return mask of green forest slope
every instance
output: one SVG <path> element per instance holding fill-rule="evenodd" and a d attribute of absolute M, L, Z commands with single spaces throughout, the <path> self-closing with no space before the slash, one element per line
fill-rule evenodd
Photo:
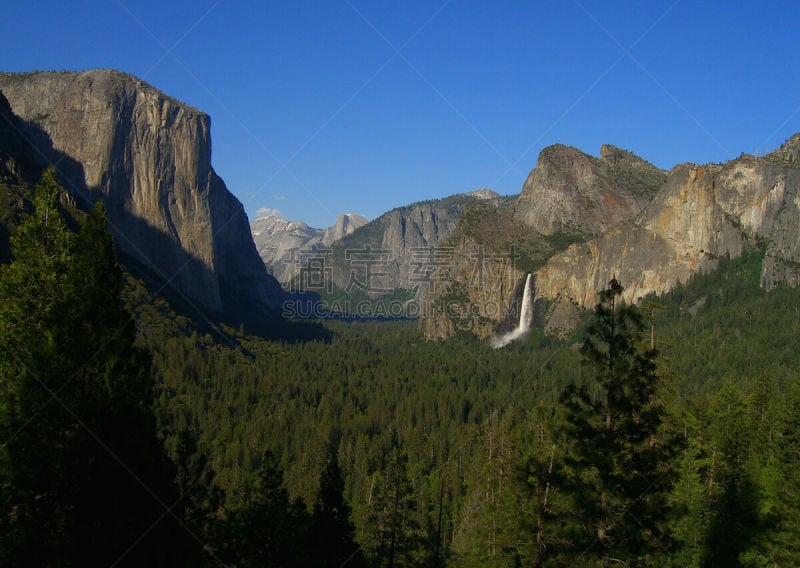
<path fill-rule="evenodd" d="M 0 426 L 3 436 L 0 458 L 0 561 L 8 565 L 367 566 L 784 566 L 800 564 L 797 535 L 800 528 L 800 440 L 797 333 L 800 290 L 781 288 L 766 292 L 757 287 L 762 250 L 729 261 L 637 309 L 619 305 L 614 282 L 604 294 L 602 304 L 569 339 L 557 341 L 534 330 L 525 340 L 498 351 L 465 335 L 440 343 L 425 342 L 413 322 L 328 322 L 311 336 L 294 330 L 283 338 L 266 339 L 180 316 L 163 300 L 116 267 L 101 207 L 89 214 L 79 235 L 69 232 L 54 175 L 46 174 L 33 202 L 33 215 L 21 220 L 11 251 L 15 261 L 0 268 Z"/>

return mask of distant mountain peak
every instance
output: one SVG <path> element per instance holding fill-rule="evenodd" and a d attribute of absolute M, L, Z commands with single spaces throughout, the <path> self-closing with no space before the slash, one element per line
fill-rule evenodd
<path fill-rule="evenodd" d="M 641 167 L 655 171 L 661 171 L 657 167 L 634 153 L 610 144 L 602 144 L 600 151 L 600 160 L 612 165 L 617 164 L 624 164 Z"/>
<path fill-rule="evenodd" d="M 321 232 L 321 230 L 312 228 L 302 221 L 297 221 L 287 220 L 281 217 L 274 215 L 269 215 L 255 220 L 250 224 L 252 235 L 257 236 L 264 234 L 271 235 L 280 232 L 295 232 L 299 231 L 312 233 Z"/>
<path fill-rule="evenodd" d="M 334 225 L 325 230 L 322 240 L 323 246 L 329 246 L 334 242 L 351 234 L 356 230 L 370 221 L 367 218 L 359 214 L 349 213 L 340 213 Z"/>
<path fill-rule="evenodd" d="M 326 229 L 311 227 L 305 222 L 297 220 L 288 220 L 275 215 L 268 215 L 255 220 L 250 225 L 252 235 L 258 252 L 268 271 L 285 285 L 295 276 L 298 265 L 296 256 L 302 251 L 308 251 L 323 247 L 329 247 L 335 242 L 351 234 L 360 227 L 368 223 L 366 217 L 353 213 L 340 213 L 335 223 Z"/>

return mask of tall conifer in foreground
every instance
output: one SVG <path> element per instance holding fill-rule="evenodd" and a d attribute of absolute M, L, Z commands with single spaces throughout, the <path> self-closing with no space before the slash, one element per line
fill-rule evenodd
<path fill-rule="evenodd" d="M 574 530 L 573 552 L 579 562 L 589 562 L 592 558 L 601 565 L 640 562 L 652 555 L 664 552 L 670 544 L 665 529 L 666 499 L 673 477 L 669 464 L 674 452 L 674 443 L 662 436 L 665 411 L 660 396 L 661 385 L 655 348 L 645 342 L 645 319 L 636 307 L 621 302 L 623 287 L 613 278 L 602 292 L 581 351 L 588 374 L 585 384 L 568 386 L 560 399 L 565 408 L 566 425 L 565 432 L 572 445 L 567 461 L 572 473 L 570 489 L 573 498 Z"/>
<path fill-rule="evenodd" d="M 65 503 L 55 503 L 69 488 L 63 472 L 72 432 L 61 427 L 66 417 L 64 409 L 51 400 L 51 392 L 58 390 L 63 378 L 53 370 L 55 329 L 59 322 L 58 306 L 63 305 L 65 284 L 73 237 L 63 221 L 58 208 L 59 190 L 53 170 L 47 170 L 34 193 L 34 212 L 22 222 L 10 239 L 14 262 L 0 267 L 0 427 L 2 447 L 2 495 L 0 563 L 20 562 L 17 552 L 29 548 L 29 560 L 47 565 L 54 561 L 53 553 L 66 529 Z"/>
<path fill-rule="evenodd" d="M 0 267 L 0 443 L 0 477 L 3 497 L 0 506 L 0 565 L 163 565 L 177 558 L 187 559 L 186 532 L 180 529 L 166 509 L 177 504 L 172 467 L 157 436 L 153 411 L 149 356 L 133 346 L 134 332 L 131 316 L 120 306 L 121 273 L 115 261 L 102 205 L 98 204 L 91 212 L 77 237 L 70 233 L 60 213 L 58 186 L 53 168 L 49 168 L 36 188 L 34 213 L 23 221 L 12 238 L 13 263 Z"/>

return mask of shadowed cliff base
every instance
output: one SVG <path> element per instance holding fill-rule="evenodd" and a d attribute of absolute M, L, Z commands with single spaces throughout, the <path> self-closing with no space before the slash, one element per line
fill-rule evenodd
<path fill-rule="evenodd" d="M 83 180 L 82 166 L 68 156 L 54 149 L 48 135 L 34 124 L 25 121 L 13 113 L 9 103 L 0 90 L 0 263 L 11 262 L 10 236 L 25 214 L 33 213 L 32 202 L 33 188 L 39 181 L 46 167 L 52 164 L 57 166 L 59 181 L 63 187 L 69 186 L 73 179 Z M 65 221 L 72 230 L 78 229 L 81 212 L 77 207 L 80 202 L 84 211 L 91 206 L 90 202 L 83 203 L 71 193 L 61 197 L 61 203 L 64 207 Z"/>
<path fill-rule="evenodd" d="M 222 343 L 232 345 L 237 342 L 231 335 L 250 335 L 270 340 L 294 343 L 306 341 L 329 340 L 331 333 L 318 321 L 295 321 L 285 320 L 268 307 L 258 304 L 223 284 L 223 299 L 226 311 L 219 312 L 201 304 L 191 301 L 186 294 L 162 275 L 154 271 L 152 266 L 123 253 L 120 257 L 120 262 L 155 296 L 159 296 L 166 300 L 177 315 L 189 318 L 199 331 L 210 334 Z M 153 297 L 144 301 L 153 302 Z"/>

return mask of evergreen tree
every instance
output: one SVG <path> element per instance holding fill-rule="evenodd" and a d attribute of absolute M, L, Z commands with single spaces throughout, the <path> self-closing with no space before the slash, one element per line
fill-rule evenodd
<path fill-rule="evenodd" d="M 284 484 L 283 475 L 276 458 L 272 452 L 268 451 L 264 455 L 259 469 L 258 482 L 248 504 L 242 509 L 233 513 L 229 521 L 225 549 L 221 553 L 221 558 L 227 563 L 245 567 L 279 566 L 284 567 L 307 565 L 306 555 L 310 552 L 304 547 L 309 520 L 305 505 L 300 501 L 291 502 Z"/>
<path fill-rule="evenodd" d="M 390 568 L 425 565 L 428 560 L 428 551 L 424 545 L 424 535 L 418 519 L 418 504 L 413 486 L 408 474 L 408 454 L 393 434 L 392 447 L 386 458 L 386 466 L 382 472 L 374 472 L 368 502 L 368 517 L 366 525 L 370 528 L 369 536 L 363 544 L 369 554 L 371 565 Z"/>
<path fill-rule="evenodd" d="M 602 292 L 581 351 L 590 375 L 588 384 L 567 386 L 561 398 L 566 412 L 566 434 L 572 445 L 567 461 L 572 471 L 571 486 L 575 519 L 575 550 L 584 558 L 595 557 L 602 565 L 643 560 L 666 549 L 669 543 L 664 524 L 667 496 L 673 476 L 669 466 L 676 444 L 661 436 L 665 412 L 660 396 L 660 377 L 657 371 L 657 353 L 654 347 L 644 344 L 645 319 L 636 307 L 621 302 L 622 286 L 613 278 Z"/>
<path fill-rule="evenodd" d="M 546 409 L 540 404 L 533 411 L 528 423 L 532 430 L 526 437 L 525 452 L 518 472 L 522 479 L 530 503 L 526 511 L 528 515 L 525 521 L 532 538 L 527 557 L 530 564 L 536 567 L 551 565 L 555 562 L 556 554 L 560 548 L 565 548 L 570 542 L 563 537 L 558 521 L 559 515 L 563 515 L 568 506 L 564 501 L 562 491 L 563 481 L 564 441 L 556 436 L 556 424 L 552 409 Z"/>
<path fill-rule="evenodd" d="M 53 169 L 48 169 L 34 192 L 34 213 L 23 221 L 11 237 L 13 263 L 0 267 L 0 390 L 3 450 L 2 463 L 4 508 L 1 516 L 3 537 L 0 541 L 0 558 L 6 563 L 21 562 L 20 554 L 28 553 L 30 561 L 44 565 L 54 565 L 58 552 L 64 548 L 70 513 L 69 504 L 64 498 L 70 490 L 68 476 L 64 475 L 72 429 L 62 427 L 70 419 L 68 411 L 52 398 L 66 378 L 51 368 L 54 362 L 56 326 L 60 319 L 58 308 L 63 304 L 65 283 L 73 238 L 59 212 L 59 190 Z"/>
<path fill-rule="evenodd" d="M 332 453 L 321 476 L 319 492 L 314 504 L 309 532 L 307 537 L 314 566 L 323 567 L 329 566 L 337 568 L 346 565 L 355 568 L 364 565 L 364 559 L 355 540 L 355 530 L 350 518 L 350 508 L 343 496 L 344 483 L 336 455 Z"/>
<path fill-rule="evenodd" d="M 528 516 L 531 506 L 522 478 L 515 474 L 514 466 L 516 455 L 507 423 L 494 410 L 484 420 L 479 459 L 475 463 L 476 469 L 470 477 L 468 483 L 467 503 L 463 510 L 454 538 L 453 551 L 461 565 L 469 567 L 496 566 L 513 566 L 530 554 L 530 520 Z"/>
<path fill-rule="evenodd" d="M 749 466 L 752 448 L 753 432 L 749 406 L 740 388 L 727 382 L 712 399 L 709 419 L 711 433 L 712 469 L 709 473 L 709 501 L 712 517 L 709 529 L 707 549 L 702 565 L 710 567 L 726 565 L 731 566 L 737 565 L 740 553 L 745 552 L 758 530 L 758 507 L 759 493 Z"/>
<path fill-rule="evenodd" d="M 781 393 L 772 377 L 763 371 L 755 380 L 745 400 L 746 406 L 748 451 L 745 476 L 751 480 L 750 494 L 743 497 L 742 502 L 751 504 L 752 510 L 741 515 L 741 519 L 754 521 L 752 525 L 743 527 L 743 534 L 736 546 L 742 550 L 737 559 L 741 566 L 797 565 L 798 559 L 796 540 L 798 515 L 796 496 L 793 491 L 797 477 L 797 446 L 786 452 L 792 444 L 787 444 L 797 433 L 797 422 L 795 408 L 796 398 L 790 393 Z"/>
<path fill-rule="evenodd" d="M 713 477 L 717 456 L 709 447 L 707 435 L 699 420 L 691 412 L 685 411 L 683 417 L 685 444 L 682 455 L 677 457 L 675 465 L 678 478 L 668 500 L 671 532 L 677 544 L 672 560 L 676 566 L 699 567 L 706 552 L 709 528 L 712 517 L 709 502 L 715 489 Z"/>
<path fill-rule="evenodd" d="M 763 484 L 768 502 L 766 513 L 769 531 L 764 538 L 765 555 L 769 558 L 771 564 L 781 566 L 800 565 L 800 544 L 797 537 L 800 532 L 800 415 L 797 410 L 800 399 L 800 386 L 795 383 L 789 389 L 788 395 L 783 403 L 781 433 L 778 438 L 775 456 L 767 464 L 771 474 L 767 478 L 769 482 Z"/>
<path fill-rule="evenodd" d="M 187 554 L 186 533 L 180 530 L 169 513 L 176 497 L 172 483 L 173 471 L 155 431 L 148 356 L 133 345 L 134 331 L 131 316 L 120 307 L 121 272 L 115 263 L 102 205 L 94 208 L 76 239 L 70 234 L 59 212 L 59 189 L 53 168 L 46 171 L 35 192 L 35 212 L 20 225 L 12 240 L 13 262 L 0 270 L 0 405 L 3 439 L 2 474 L 4 494 L 0 555 L 8 564 L 76 565 L 164 563 Z"/>
<path fill-rule="evenodd" d="M 209 565 L 220 565 L 220 560 L 216 553 L 222 548 L 224 536 L 221 509 L 225 494 L 215 483 L 215 473 L 208 462 L 207 455 L 198 449 L 196 434 L 184 429 L 179 435 L 176 453 L 176 483 L 180 498 L 181 519 L 197 537 L 202 545 L 203 552 Z"/>

